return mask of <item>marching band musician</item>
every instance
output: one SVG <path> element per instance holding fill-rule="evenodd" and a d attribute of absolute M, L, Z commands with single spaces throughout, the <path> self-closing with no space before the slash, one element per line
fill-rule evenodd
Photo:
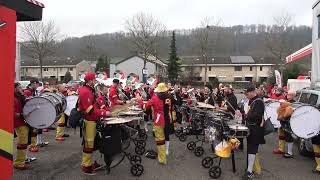
<path fill-rule="evenodd" d="M 69 137 L 69 135 L 64 133 L 65 123 L 65 115 L 63 112 L 62 114 L 58 121 L 57 120 L 56 136 L 55 140 L 60 142 L 65 140 L 65 137 Z M 65 86 L 63 85 L 59 85 L 58 87 L 58 91 L 65 96 L 68 96 L 68 92 Z"/>
<path fill-rule="evenodd" d="M 152 106 L 154 110 L 153 119 L 154 117 L 154 130 L 155 138 L 157 146 L 158 154 L 158 160 L 160 164 L 164 164 L 164 166 L 167 162 L 166 155 L 166 151 L 169 151 L 169 145 L 170 125 L 172 128 L 172 120 L 170 114 L 170 110 L 171 102 L 169 94 L 167 92 L 168 90 L 165 84 L 166 83 L 159 83 L 157 87 L 154 91 L 156 93 L 147 103 L 145 107 L 146 109 L 150 109 Z"/>
<path fill-rule="evenodd" d="M 30 128 L 29 134 L 31 138 L 30 143 L 31 143 L 28 149 L 31 152 L 38 152 L 39 150 L 38 146 L 39 147 L 42 147 L 49 144 L 48 142 L 43 142 L 42 137 L 42 129 L 40 129 Z M 30 85 L 29 83 L 28 89 L 25 90 L 24 94 L 29 95 L 28 97 L 37 96 L 39 95 L 39 91 L 38 93 L 37 89 L 39 86 L 39 82 L 37 79 L 33 79 L 31 80 L 30 81 Z"/>
<path fill-rule="evenodd" d="M 15 82 L 14 87 L 14 129 L 18 139 L 17 144 L 17 151 L 16 158 L 14 162 L 14 168 L 21 170 L 29 169 L 27 168 L 29 167 L 25 164 L 26 158 L 26 151 L 28 144 L 28 137 L 29 129 L 24 120 L 22 110 L 25 103 L 25 98 L 23 94 L 22 93 L 22 89 L 20 84 Z"/>
<path fill-rule="evenodd" d="M 84 113 L 84 118 L 83 137 L 84 141 L 82 157 L 81 169 L 84 174 L 95 175 L 95 170 L 101 166 L 95 162 L 96 163 L 92 163 L 92 154 L 94 150 L 94 141 L 96 134 L 96 122 L 98 118 L 103 117 L 108 117 L 110 113 L 108 111 L 101 109 L 96 105 L 95 100 L 95 92 L 94 88 L 95 78 L 95 73 L 86 73 L 84 78 L 85 82 L 84 86 L 79 89 L 79 96 L 78 107 L 80 111 Z"/>
<path fill-rule="evenodd" d="M 283 128 L 281 126 L 278 130 L 279 146 L 277 149 L 273 150 L 273 154 L 279 154 L 284 155 L 285 153 L 285 132 Z M 271 94 L 270 98 L 273 100 L 277 101 L 281 100 L 285 100 L 285 97 L 283 93 L 283 89 L 281 87 L 277 87 L 274 93 Z"/>
<path fill-rule="evenodd" d="M 244 179 L 252 179 L 254 174 L 253 172 L 260 174 L 261 172 L 260 160 L 258 153 L 258 149 L 260 144 L 265 144 L 264 133 L 263 123 L 264 123 L 263 117 L 265 108 L 264 103 L 257 95 L 255 87 L 251 85 L 246 89 L 245 93 L 247 97 L 249 100 L 249 110 L 247 114 L 246 122 L 248 129 L 249 127 L 250 132 L 249 136 L 247 138 L 247 171 L 244 177 Z"/>
<path fill-rule="evenodd" d="M 215 99 L 219 107 L 222 107 L 224 103 L 223 104 L 224 95 L 223 91 L 224 85 L 221 83 L 220 83 L 216 91 L 216 96 L 215 98 L 217 99 Z"/>
<path fill-rule="evenodd" d="M 290 132 L 285 131 L 284 128 L 286 122 L 287 124 L 290 119 L 293 112 L 293 107 L 292 109 L 291 103 L 284 100 L 280 100 L 280 107 L 277 109 L 278 119 L 280 121 L 282 128 L 284 131 L 284 139 L 287 144 L 287 152 L 284 154 L 282 155 L 286 158 L 292 158 L 293 156 L 293 138 Z"/>
<path fill-rule="evenodd" d="M 108 87 L 103 84 L 99 84 L 98 87 L 98 91 L 99 89 L 98 95 L 97 102 L 101 110 L 102 109 L 103 109 L 107 111 L 110 111 L 108 99 Z"/>
<path fill-rule="evenodd" d="M 119 104 L 123 104 L 123 102 L 124 101 L 120 100 L 119 93 L 119 88 L 120 84 L 118 83 L 120 83 L 119 79 L 113 79 L 113 83 L 111 87 L 110 86 L 109 95 L 110 107 L 112 107 Z"/>
<path fill-rule="evenodd" d="M 231 85 L 226 85 L 223 90 L 224 90 L 224 93 L 226 100 L 228 103 L 226 103 L 227 109 L 227 111 L 233 113 L 231 114 L 235 115 L 235 111 L 238 109 L 237 98 L 234 94 L 233 91 L 233 89 Z"/>

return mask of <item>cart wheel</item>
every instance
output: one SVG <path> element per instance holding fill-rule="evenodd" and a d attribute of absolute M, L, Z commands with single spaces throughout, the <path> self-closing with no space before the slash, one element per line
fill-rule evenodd
<path fill-rule="evenodd" d="M 176 137 L 179 137 L 182 132 L 180 129 L 176 130 L 175 133 Z"/>
<path fill-rule="evenodd" d="M 141 140 L 146 141 L 148 137 L 146 133 L 144 132 L 140 132 L 138 135 L 139 140 Z"/>
<path fill-rule="evenodd" d="M 213 164 L 213 159 L 210 157 L 205 157 L 202 161 L 202 166 L 205 168 L 210 168 Z"/>
<path fill-rule="evenodd" d="M 140 156 L 136 155 L 132 155 L 130 158 L 131 163 L 134 164 L 141 164 L 142 160 Z"/>
<path fill-rule="evenodd" d="M 131 173 L 133 176 L 137 176 L 138 177 L 142 175 L 144 171 L 144 167 L 140 164 L 134 164 L 131 168 Z"/>
<path fill-rule="evenodd" d="M 188 143 L 187 146 L 188 150 L 192 151 L 193 150 L 196 148 L 196 143 L 193 141 L 192 141 Z"/>
<path fill-rule="evenodd" d="M 130 140 L 126 140 L 122 141 L 122 149 L 124 150 L 128 149 L 131 143 L 130 144 Z"/>
<path fill-rule="evenodd" d="M 143 148 L 146 146 L 146 142 L 142 140 L 138 140 L 137 142 L 136 140 L 136 146 Z"/>
<path fill-rule="evenodd" d="M 204 149 L 201 147 L 196 147 L 194 153 L 197 157 L 199 157 L 203 155 L 204 153 Z"/>
<path fill-rule="evenodd" d="M 135 149 L 135 153 L 139 155 L 143 155 L 145 151 L 145 148 L 143 147 L 136 146 Z"/>
<path fill-rule="evenodd" d="M 179 140 L 182 142 L 186 141 L 187 137 L 185 133 L 181 133 L 179 137 Z"/>
<path fill-rule="evenodd" d="M 209 172 L 209 176 L 212 178 L 216 179 L 220 177 L 222 172 L 220 167 L 218 166 L 212 166 L 214 167 L 210 168 Z"/>

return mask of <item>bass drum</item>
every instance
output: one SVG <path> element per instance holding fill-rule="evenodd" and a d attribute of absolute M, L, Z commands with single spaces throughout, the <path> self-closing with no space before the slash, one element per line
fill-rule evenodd
<path fill-rule="evenodd" d="M 270 118 L 270 120 L 274 126 L 276 128 L 280 128 L 281 126 L 280 121 L 278 121 L 277 109 L 280 107 L 280 103 L 278 102 L 272 102 L 265 105 L 264 119 L 266 119 Z"/>
<path fill-rule="evenodd" d="M 57 99 L 55 96 L 49 95 L 44 95 L 40 96 L 34 97 L 27 101 L 23 109 L 23 114 L 27 124 L 28 124 L 32 127 L 39 129 L 47 128 L 48 127 L 57 121 L 61 112 L 59 110 L 61 106 L 61 100 Z"/>
<path fill-rule="evenodd" d="M 70 116 L 71 110 L 76 107 L 76 104 L 78 100 L 78 96 L 67 96 L 66 98 L 67 106 L 64 112 L 67 116 Z"/>
<path fill-rule="evenodd" d="M 240 106 L 243 110 L 245 113 L 246 115 L 249 111 L 249 99 L 245 97 L 246 98 L 241 99 L 239 105 L 240 103 Z"/>
<path fill-rule="evenodd" d="M 56 93 L 46 92 L 41 95 L 46 96 L 47 96 L 47 95 L 55 97 L 60 103 L 58 107 L 59 108 L 58 110 L 59 112 L 63 112 L 65 111 L 67 106 L 67 102 L 65 96 L 62 94 L 58 92 Z"/>
<path fill-rule="evenodd" d="M 294 111 L 291 117 L 290 122 L 290 126 L 294 134 L 301 138 L 308 139 L 318 135 L 320 132 L 320 121 L 319 116 L 320 118 L 320 112 L 316 107 L 308 105 L 302 105 L 304 106 L 297 107 Z"/>

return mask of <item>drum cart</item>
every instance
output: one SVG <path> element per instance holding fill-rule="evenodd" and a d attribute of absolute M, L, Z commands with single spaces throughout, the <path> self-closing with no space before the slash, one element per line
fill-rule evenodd
<path fill-rule="evenodd" d="M 129 126 L 124 123 L 120 123 L 108 124 L 108 121 L 101 120 L 97 122 L 97 134 L 95 142 L 96 146 L 95 148 L 102 154 L 104 155 L 104 159 L 105 165 L 99 169 L 104 169 L 107 171 L 107 175 L 110 171 L 110 169 L 114 168 L 121 164 L 125 159 L 129 160 L 131 166 L 130 171 L 132 175 L 138 177 L 142 175 L 144 171 L 144 168 L 142 164 L 142 160 L 141 156 L 132 154 L 127 151 L 130 145 L 124 145 L 125 140 L 124 137 L 125 137 L 123 133 L 128 133 L 129 139 L 133 137 L 138 135 L 138 130 Z M 121 157 L 119 161 L 113 164 L 112 165 L 113 160 L 112 160 L 115 155 L 120 155 Z M 129 122 L 137 120 L 137 119 L 133 119 L 127 122 Z M 125 149 L 124 146 L 128 146 Z M 129 118 L 124 118 L 127 119 Z"/>

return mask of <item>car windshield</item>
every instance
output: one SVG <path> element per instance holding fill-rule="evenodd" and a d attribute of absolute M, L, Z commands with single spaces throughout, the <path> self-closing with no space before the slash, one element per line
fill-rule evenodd
<path fill-rule="evenodd" d="M 318 99 L 318 95 L 316 94 L 311 94 L 309 98 L 309 104 L 312 105 L 317 105 Z"/>

